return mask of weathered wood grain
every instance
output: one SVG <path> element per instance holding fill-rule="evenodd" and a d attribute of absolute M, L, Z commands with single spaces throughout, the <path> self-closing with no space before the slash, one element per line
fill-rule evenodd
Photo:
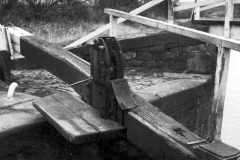
<path fill-rule="evenodd" d="M 90 64 L 84 60 L 69 52 L 68 52 L 61 48 L 35 36 L 22 36 L 20 41 L 21 53 L 24 56 L 29 60 L 45 69 L 64 81 L 69 84 L 70 84 L 86 79 L 90 77 Z M 82 98 L 86 101 L 88 101 L 89 95 L 89 88 L 85 85 L 89 82 L 85 82 L 85 83 L 80 84 L 73 87 L 76 92 L 81 95 Z"/>
<path fill-rule="evenodd" d="M 84 120 L 88 122 L 91 126 L 100 132 L 111 132 L 124 130 L 124 127 L 117 123 L 108 119 L 104 119 L 100 117 L 100 112 L 96 109 L 92 107 L 84 102 L 74 97 L 68 93 L 66 92 L 62 92 L 60 93 L 54 94 L 51 96 L 60 102 L 67 108 L 78 115 L 79 116 Z"/>
<path fill-rule="evenodd" d="M 220 45 L 218 48 L 217 62 L 217 66 L 215 76 L 214 94 L 213 99 L 212 107 L 211 124 L 211 128 L 210 137 L 211 141 L 217 141 L 221 139 L 221 133 L 223 117 L 223 113 L 224 105 L 226 90 L 227 81 L 229 65 L 230 57 L 230 52 L 231 50 Z M 226 6 L 226 11 L 224 29 L 224 37 L 230 37 L 230 20 L 233 15 L 232 4 L 232 0 L 228 0 L 227 2 L 228 2 Z"/>
<path fill-rule="evenodd" d="M 122 134 L 126 130 L 122 126 L 115 122 L 108 120 L 102 119 L 98 111 L 84 102 L 74 97 L 68 93 L 64 92 L 62 93 L 58 93 L 45 97 L 41 99 L 37 100 L 33 103 L 35 108 L 63 135 L 66 139 L 72 143 L 76 144 L 80 144 L 86 142 L 93 141 L 101 137 L 101 135 L 108 138 L 118 135 Z"/>
<path fill-rule="evenodd" d="M 167 158 L 178 159 L 198 159 L 187 145 L 189 142 L 201 140 L 201 138 L 189 130 L 181 124 L 163 113 L 157 108 L 153 106 L 137 95 L 136 94 L 134 98 L 138 106 L 136 109 L 134 109 L 128 113 L 127 126 L 127 138 L 133 143 L 138 146 L 146 152 L 155 159 Z"/>
<path fill-rule="evenodd" d="M 68 109 L 62 104 L 51 96 L 48 96 L 36 101 L 32 104 L 57 130 L 69 141 L 75 144 L 84 143 L 82 142 L 87 142 L 95 138 L 96 140 L 98 131 L 91 126 L 85 121 L 80 117 Z"/>

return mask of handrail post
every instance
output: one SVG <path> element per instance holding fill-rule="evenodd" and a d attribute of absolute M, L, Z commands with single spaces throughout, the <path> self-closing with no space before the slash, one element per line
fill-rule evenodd
<path fill-rule="evenodd" d="M 173 24 L 174 22 L 174 13 L 173 4 L 172 0 L 168 0 L 168 23 L 169 23 Z"/>
<path fill-rule="evenodd" d="M 7 36 L 6 29 L 3 25 L 0 25 L 0 78 L 6 81 L 10 80 L 11 78 L 10 63 L 9 65 L 10 57 L 10 52 L 8 44 L 8 40 Z"/>
<path fill-rule="evenodd" d="M 230 57 L 230 53 L 231 49 L 223 47 L 224 46 L 218 46 L 217 63 L 216 71 L 215 76 L 215 80 L 214 91 L 212 107 L 211 121 L 210 136 L 210 141 L 217 141 L 221 140 L 221 133 L 223 117 L 224 104 L 225 98 L 227 81 L 229 65 Z M 226 9 L 225 21 L 224 28 L 224 37 L 229 38 L 231 37 L 230 30 L 230 20 L 232 19 L 233 15 L 233 5 L 232 0 L 227 0 Z"/>
<path fill-rule="evenodd" d="M 118 17 L 111 15 L 110 16 L 110 33 L 109 33 L 111 37 L 117 37 L 117 23 Z"/>
<path fill-rule="evenodd" d="M 194 18 L 195 20 L 199 20 L 200 18 L 200 7 L 196 7 L 194 10 Z M 194 1 L 197 3 L 197 0 Z"/>

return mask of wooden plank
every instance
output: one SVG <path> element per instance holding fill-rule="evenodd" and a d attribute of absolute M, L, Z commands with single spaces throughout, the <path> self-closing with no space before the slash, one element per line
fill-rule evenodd
<path fill-rule="evenodd" d="M 64 49 L 69 50 L 71 48 L 75 48 L 88 41 L 95 38 L 106 31 L 110 29 L 110 24 L 108 24 L 98 29 L 84 37 L 72 43 L 65 47 L 64 48 Z M 130 14 L 135 15 L 139 14 L 152 7 L 164 1 L 165 0 L 153 0 L 136 9 L 130 12 Z M 119 24 L 126 21 L 126 19 L 120 18 L 118 20 L 118 24 Z"/>
<path fill-rule="evenodd" d="M 41 99 L 34 101 L 33 106 L 53 125 L 66 139 L 72 143 L 77 144 L 78 144 L 94 140 L 96 140 L 98 131 L 77 115 L 73 112 L 68 109 L 60 102 L 50 95 Z"/>
<path fill-rule="evenodd" d="M 60 92 L 62 93 L 57 93 L 52 95 L 52 97 L 53 97 L 60 102 L 67 108 L 76 114 L 80 117 L 87 122 L 97 130 L 101 132 L 109 132 L 120 131 L 124 130 L 124 127 L 120 125 L 116 122 L 106 119 L 101 118 L 100 113 L 98 110 L 92 107 L 86 103 L 74 97 L 73 96 L 66 92 Z"/>
<path fill-rule="evenodd" d="M 135 94 L 134 98 L 138 106 L 136 109 L 131 110 L 126 118 L 127 124 L 127 136 L 128 140 L 142 149 L 152 157 L 155 159 L 161 159 L 165 158 L 174 159 L 182 159 L 186 160 L 193 159 L 198 159 L 191 150 L 191 148 L 186 144 L 196 141 L 201 141 L 202 139 L 172 118 L 168 116 L 163 113 L 158 109 L 147 102 L 142 98 Z"/>
<path fill-rule="evenodd" d="M 193 38 L 213 44 L 220 46 L 221 45 L 224 47 L 236 50 L 236 51 L 240 51 L 240 42 L 229 38 L 227 38 L 220 36 L 215 35 L 185 27 L 176 25 L 174 24 L 168 24 L 168 23 L 152 19 L 136 15 L 132 15 L 125 12 L 115 10 L 111 9 L 105 9 L 105 13 L 120 17 L 122 17 L 126 19 L 146 25 L 165 30 L 182 35 Z"/>
<path fill-rule="evenodd" d="M 204 11 L 209 9 L 221 6 L 226 5 L 226 4 L 225 0 L 224 2 L 221 2 L 212 4 L 205 6 L 202 7 L 201 6 L 200 11 Z"/>
<path fill-rule="evenodd" d="M 172 0 L 168 0 L 168 23 L 172 23 L 173 25 L 174 21 L 174 15 L 173 4 Z"/>
<path fill-rule="evenodd" d="M 114 16 L 110 16 L 110 31 L 109 35 L 112 37 L 117 37 L 117 20 L 118 18 Z"/>
<path fill-rule="evenodd" d="M 199 7 L 212 4 L 224 1 L 226 0 L 211 0 L 209 1 L 202 1 L 195 3 L 189 3 L 179 6 L 175 7 L 174 11 L 177 12 L 178 11 L 185 10 L 197 7 Z"/>
<path fill-rule="evenodd" d="M 84 142 L 93 141 L 99 138 L 109 138 L 114 136 L 123 134 L 125 130 L 124 127 L 115 122 L 101 118 L 99 111 L 82 101 L 65 92 L 57 93 L 43 98 L 35 101 L 34 106 L 53 126 L 68 140 L 72 143 L 79 144 Z"/>
<path fill-rule="evenodd" d="M 69 52 L 68 52 L 61 48 L 35 36 L 24 36 L 20 37 L 20 44 L 21 54 L 29 60 L 45 69 L 64 81 L 69 84 L 70 84 L 86 79 L 90 77 L 90 66 L 89 62 L 86 61 Z M 80 84 L 73 87 L 76 92 L 81 95 L 84 100 L 88 101 L 89 95 L 89 88 L 85 85 L 90 82 L 86 82 L 81 84 Z"/>

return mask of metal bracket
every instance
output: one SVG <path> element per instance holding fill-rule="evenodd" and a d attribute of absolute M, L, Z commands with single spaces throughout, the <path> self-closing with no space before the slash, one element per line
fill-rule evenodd
<path fill-rule="evenodd" d="M 114 93 L 118 103 L 122 110 L 127 110 L 132 109 L 137 107 L 137 104 L 133 98 L 132 95 L 130 88 L 126 79 L 115 79 L 117 80 L 112 80 L 111 82 L 113 89 Z"/>

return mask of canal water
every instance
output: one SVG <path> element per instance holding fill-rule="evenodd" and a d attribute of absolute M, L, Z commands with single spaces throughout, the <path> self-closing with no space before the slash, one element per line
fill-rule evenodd
<path fill-rule="evenodd" d="M 231 53 L 229 70 L 227 87 L 225 103 L 224 112 L 223 122 L 222 131 L 222 135 L 221 137 L 223 142 L 224 142 L 239 149 L 240 149 L 240 52 L 239 52 L 232 50 Z"/>

